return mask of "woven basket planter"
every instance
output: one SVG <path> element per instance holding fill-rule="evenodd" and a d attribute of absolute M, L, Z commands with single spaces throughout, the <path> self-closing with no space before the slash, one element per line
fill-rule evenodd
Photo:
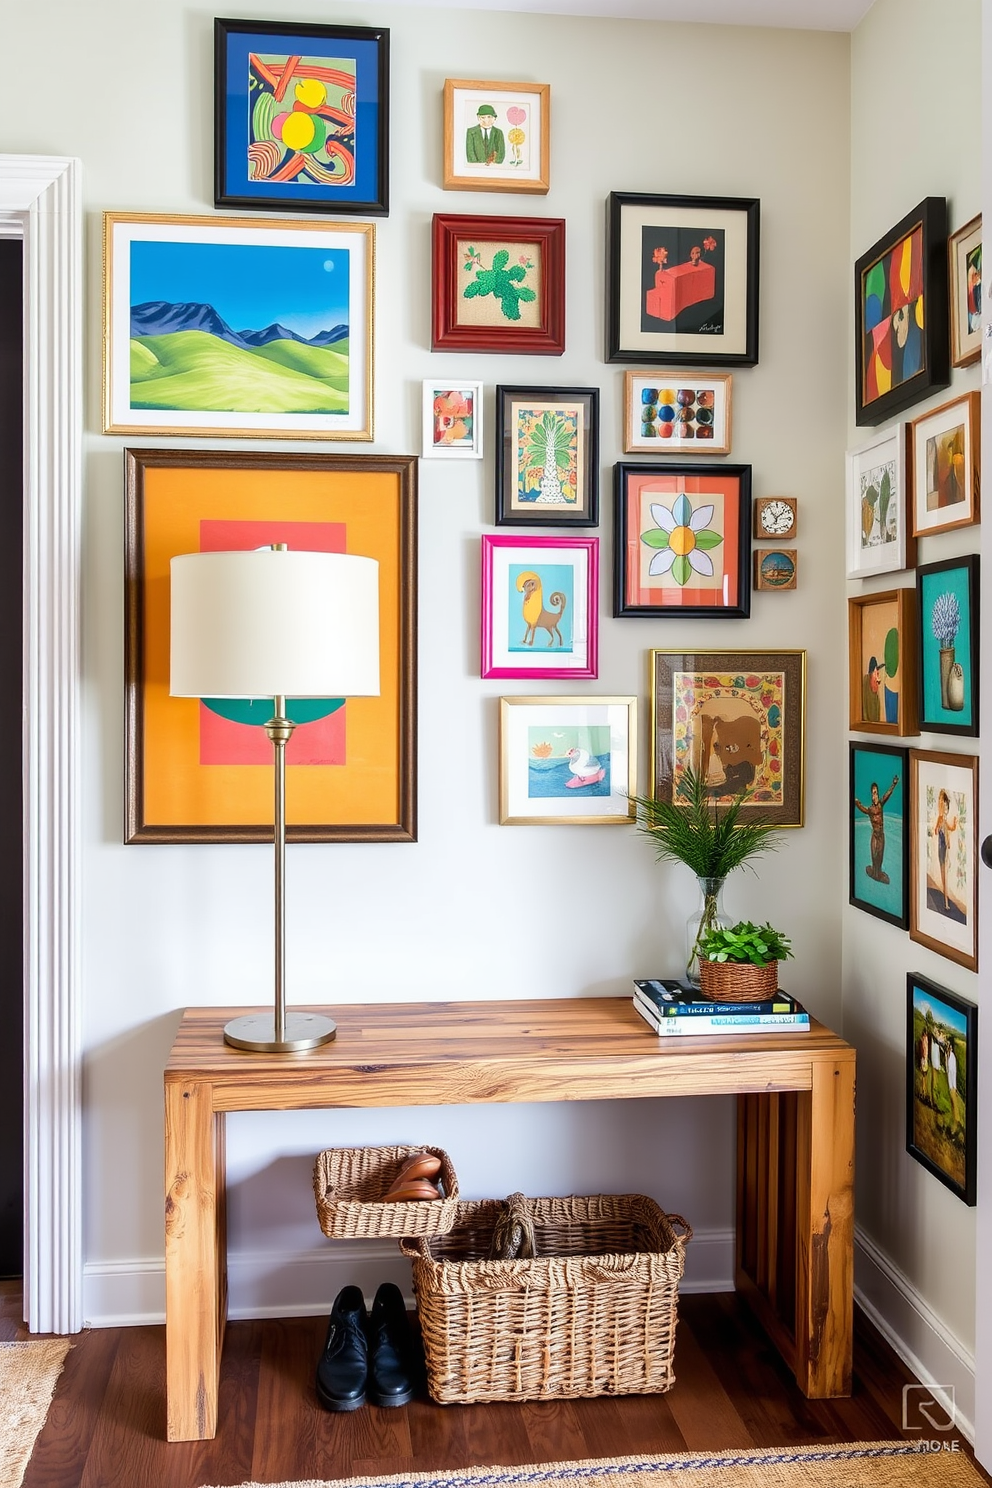
<path fill-rule="evenodd" d="M 316 1157 L 313 1179 L 318 1220 L 323 1233 L 330 1238 L 418 1236 L 441 1233 L 453 1225 L 458 1205 L 458 1181 L 449 1155 L 433 1146 L 395 1146 L 325 1150 Z M 426 1152 L 442 1159 L 439 1180 L 443 1195 L 440 1199 L 403 1202 L 382 1202 L 407 1157 Z"/>
<path fill-rule="evenodd" d="M 763 967 L 755 966 L 749 963 L 714 962 L 701 956 L 699 963 L 701 989 L 705 996 L 721 1002 L 750 1002 L 763 1000 L 772 996 L 778 989 L 778 961 L 772 961 Z"/>
<path fill-rule="evenodd" d="M 681 1217 L 667 1214 L 646 1195 L 545 1198 L 530 1200 L 538 1253 L 534 1259 L 488 1260 L 490 1241 L 503 1204 L 493 1200 L 460 1203 L 454 1228 L 446 1235 L 401 1241 L 401 1250 L 413 1259 L 413 1278 L 426 1358 L 429 1392 L 437 1402 L 515 1401 L 663 1392 L 672 1387 L 678 1288 L 691 1229 Z"/>

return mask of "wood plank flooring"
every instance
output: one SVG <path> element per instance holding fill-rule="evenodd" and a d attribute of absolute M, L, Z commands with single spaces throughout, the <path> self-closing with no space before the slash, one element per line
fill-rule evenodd
<path fill-rule="evenodd" d="M 327 1413 L 317 1403 L 312 1382 L 327 1324 L 322 1318 L 237 1322 L 228 1326 L 220 1387 L 220 1428 L 213 1442 L 168 1444 L 165 1439 L 163 1326 L 89 1330 L 76 1337 L 25 1478 L 23 1488 L 176 1488 L 360 1475 L 622 1455 L 900 1438 L 902 1386 L 913 1378 L 871 1324 L 857 1311 L 854 1392 L 849 1400 L 810 1402 L 805 1399 L 743 1304 L 732 1294 L 682 1296 L 675 1359 L 677 1383 L 668 1395 L 524 1404 L 437 1406 L 425 1398 L 395 1411 L 368 1407 L 346 1416 Z M 23 1339 L 20 1283 L 0 1283 L 0 1341 Z"/>

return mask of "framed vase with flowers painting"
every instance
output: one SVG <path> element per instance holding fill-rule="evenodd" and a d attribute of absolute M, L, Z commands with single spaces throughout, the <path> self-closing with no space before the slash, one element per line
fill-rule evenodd
<path fill-rule="evenodd" d="M 922 566 L 917 571 L 917 601 L 920 659 L 919 720 L 921 730 L 977 737 L 979 730 L 979 556 L 973 554 Z"/>

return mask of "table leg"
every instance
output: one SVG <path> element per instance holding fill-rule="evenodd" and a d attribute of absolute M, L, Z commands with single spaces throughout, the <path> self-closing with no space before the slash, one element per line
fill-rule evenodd
<path fill-rule="evenodd" d="M 165 1137 L 166 1183 L 165 1220 L 167 1390 L 167 1439 L 171 1441 L 211 1439 L 216 1433 L 218 1379 L 226 1311 L 226 1174 L 224 1114 L 213 1111 L 211 1084 L 196 1082 L 169 1082 L 165 1088 Z"/>

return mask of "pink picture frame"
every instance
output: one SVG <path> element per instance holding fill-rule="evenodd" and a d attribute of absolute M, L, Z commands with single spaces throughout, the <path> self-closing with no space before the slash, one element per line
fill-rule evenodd
<path fill-rule="evenodd" d="M 482 578 L 481 677 L 504 679 L 536 678 L 554 680 L 595 679 L 598 675 L 598 621 L 599 539 L 594 537 L 546 536 L 523 538 L 507 535 L 483 535 L 481 544 Z"/>

